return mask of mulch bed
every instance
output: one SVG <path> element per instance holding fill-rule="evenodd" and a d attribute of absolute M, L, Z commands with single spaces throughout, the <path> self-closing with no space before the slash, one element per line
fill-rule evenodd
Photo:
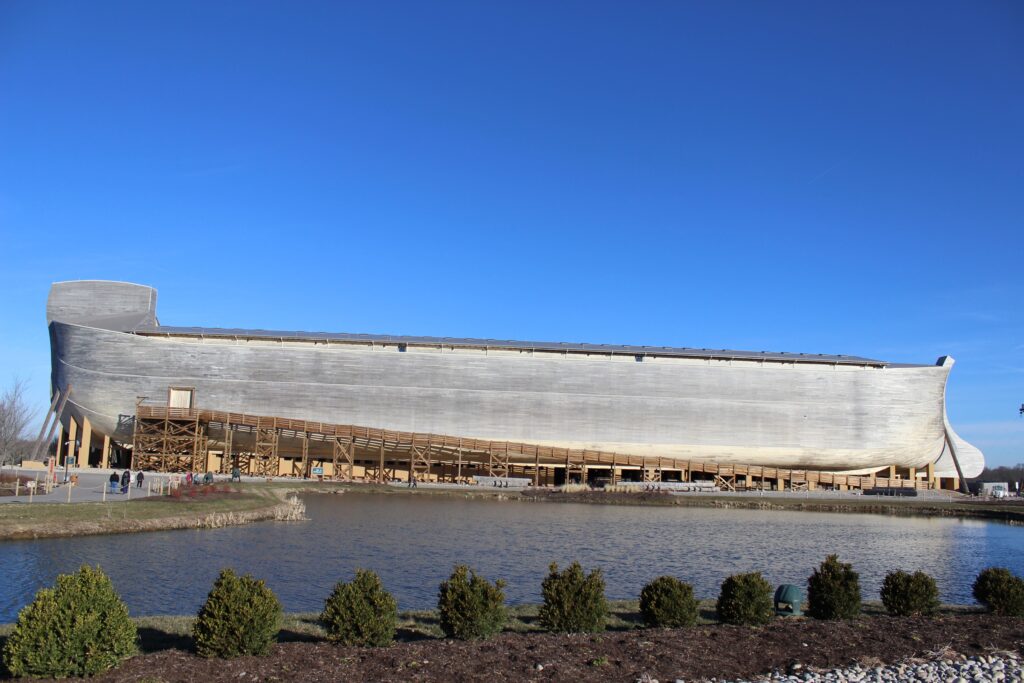
<path fill-rule="evenodd" d="M 232 660 L 206 660 L 181 650 L 166 650 L 136 657 L 115 671 L 96 677 L 94 681 L 113 682 L 148 680 L 170 682 L 269 681 L 625 681 L 632 683 L 645 674 L 661 681 L 748 677 L 801 663 L 806 668 L 830 668 L 858 662 L 874 666 L 949 650 L 969 656 L 994 649 L 1024 652 L 1024 619 L 978 615 L 925 618 L 864 618 L 850 622 L 823 622 L 806 619 L 779 619 L 763 629 L 717 625 L 674 630 L 653 629 L 603 633 L 594 635 L 504 634 L 489 641 L 473 643 L 429 639 L 400 643 L 378 650 L 335 646 L 324 642 L 287 642 L 276 645 L 268 658 L 245 657 Z"/>

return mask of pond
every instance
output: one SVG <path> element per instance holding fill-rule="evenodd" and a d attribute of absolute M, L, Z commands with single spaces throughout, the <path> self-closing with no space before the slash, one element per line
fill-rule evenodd
<path fill-rule="evenodd" d="M 828 553 L 837 553 L 860 573 L 864 599 L 876 601 L 883 575 L 891 569 L 924 570 L 936 578 L 944 602 L 970 604 L 972 579 L 986 566 L 1003 566 L 1024 574 L 1024 528 L 986 521 L 856 514 L 538 503 L 448 497 L 349 493 L 305 496 L 310 522 L 265 523 L 211 530 L 190 530 L 0 543 L 0 623 L 10 623 L 39 587 L 52 584 L 57 574 L 72 571 L 84 563 L 102 566 L 134 615 L 191 614 L 198 610 L 220 568 L 228 566 L 266 580 L 288 611 L 319 611 L 336 580 L 349 580 L 357 566 L 378 572 L 403 609 L 427 609 L 435 606 L 437 587 L 456 563 L 467 563 L 489 578 L 505 578 L 509 603 L 540 602 L 540 584 L 551 561 L 564 566 L 574 560 L 604 571 L 609 598 L 636 598 L 643 584 L 659 575 L 671 574 L 693 584 L 697 597 L 716 598 L 720 582 L 734 572 L 761 571 L 773 584 L 794 583 L 805 587 L 806 578 Z"/>

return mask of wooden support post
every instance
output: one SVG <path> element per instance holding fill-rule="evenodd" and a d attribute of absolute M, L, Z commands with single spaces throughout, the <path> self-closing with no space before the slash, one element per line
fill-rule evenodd
<path fill-rule="evenodd" d="M 224 425 L 225 436 L 224 439 L 224 449 L 221 466 L 221 472 L 225 474 L 231 473 L 234 468 L 234 458 L 232 454 L 233 446 L 233 431 L 227 421 Z"/>
<path fill-rule="evenodd" d="M 48 431 L 52 432 L 52 421 L 59 421 L 59 417 L 58 404 L 61 404 L 61 410 L 63 407 L 61 400 L 61 392 L 57 391 L 54 395 L 49 409 L 45 415 L 37 438 L 31 452 L 31 460 L 38 460 L 41 454 L 40 452 L 45 446 Z"/>
<path fill-rule="evenodd" d="M 460 437 L 459 442 L 457 454 L 457 472 L 456 476 L 457 480 L 461 480 L 462 474 L 461 475 L 462 467 L 463 454 L 462 449 L 462 440 Z"/>
<path fill-rule="evenodd" d="M 302 448 L 302 454 L 301 475 L 304 480 L 310 477 L 309 460 L 308 433 L 303 432 L 301 436 Z"/>
<path fill-rule="evenodd" d="M 926 476 L 929 488 L 937 488 L 935 484 L 934 463 L 928 463 L 926 470 Z"/>
<path fill-rule="evenodd" d="M 78 453 L 77 465 L 81 468 L 89 466 L 89 455 L 91 447 L 92 430 L 91 426 L 91 422 L 87 417 L 83 417 L 82 427 L 81 444 Z"/>
<path fill-rule="evenodd" d="M 74 457 L 77 452 L 77 442 L 78 424 L 72 416 L 69 420 L 68 445 L 65 457 L 65 465 L 68 456 Z"/>
<path fill-rule="evenodd" d="M 540 471 L 539 456 L 539 448 L 536 446 L 534 446 L 534 456 L 535 454 L 534 463 L 534 478 L 533 483 L 535 488 L 539 487 L 539 475 Z"/>
<path fill-rule="evenodd" d="M 345 454 L 346 458 L 346 480 L 351 482 L 354 478 L 354 463 L 356 452 L 355 436 L 350 437 L 348 447 Z"/>
<path fill-rule="evenodd" d="M 58 422 L 57 427 L 57 438 L 55 450 L 55 461 L 58 465 L 61 463 L 64 450 L 63 446 L 64 442 L 64 428 L 62 423 Z"/>
<path fill-rule="evenodd" d="M 380 443 L 379 452 L 379 465 L 377 475 L 377 483 L 382 484 L 384 481 L 384 442 L 383 436 Z"/>

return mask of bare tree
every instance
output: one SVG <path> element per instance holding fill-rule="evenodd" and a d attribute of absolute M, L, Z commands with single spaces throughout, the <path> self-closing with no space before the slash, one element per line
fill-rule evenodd
<path fill-rule="evenodd" d="M 24 454 L 27 443 L 27 428 L 37 412 L 29 406 L 25 397 L 27 386 L 27 382 L 20 378 L 15 377 L 12 383 L 0 398 L 0 464 L 11 464 Z"/>

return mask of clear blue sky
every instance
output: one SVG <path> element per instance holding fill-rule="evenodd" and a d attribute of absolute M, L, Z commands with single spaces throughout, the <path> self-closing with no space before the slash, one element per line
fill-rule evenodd
<path fill-rule="evenodd" d="M 986 451 L 990 464 L 1024 463 L 1024 303 L 1024 4 L 1017 2 L 277 2 L 49 2 L 6 0 L 0 6 L 0 379 L 27 377 L 36 404 L 47 402 L 49 362 L 43 307 L 51 281 L 88 278 L 134 281 L 159 288 L 161 321 L 172 324 L 488 337 L 836 353 L 928 364 L 947 352 L 958 360 L 949 388 L 949 414 L 960 434 Z"/>

